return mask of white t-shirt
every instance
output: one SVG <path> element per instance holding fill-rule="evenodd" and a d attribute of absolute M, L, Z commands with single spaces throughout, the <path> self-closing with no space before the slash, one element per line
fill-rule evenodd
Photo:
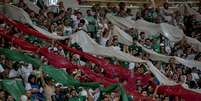
<path fill-rule="evenodd" d="M 32 89 L 31 84 L 29 83 L 25 83 L 25 90 L 27 90 L 27 91 Z"/>
<path fill-rule="evenodd" d="M 32 89 L 31 84 L 29 83 L 25 83 L 25 90 L 27 90 L 27 91 Z M 43 92 L 43 88 L 41 86 L 40 91 L 41 92 Z"/>
<path fill-rule="evenodd" d="M 85 66 L 86 64 L 86 62 L 85 62 L 81 60 L 80 59 L 80 64 L 81 66 Z"/>
<path fill-rule="evenodd" d="M 100 42 L 101 45 L 105 47 L 108 40 L 108 38 L 101 37 Z"/>
<path fill-rule="evenodd" d="M 161 10 L 161 14 L 165 19 L 166 21 L 171 22 L 172 18 L 172 16 L 169 16 L 174 13 L 172 11 L 168 9 L 169 10 L 163 9 Z"/>
<path fill-rule="evenodd" d="M 65 25 L 64 29 L 64 33 L 66 33 L 67 31 L 68 35 L 72 34 L 73 29 L 72 28 L 68 26 L 67 28 Z"/>
<path fill-rule="evenodd" d="M 4 69 L 2 65 L 0 63 L 0 73 L 4 72 Z"/>
<path fill-rule="evenodd" d="M 133 70 L 135 67 L 135 63 L 129 63 L 129 70 Z"/>
<path fill-rule="evenodd" d="M 189 60 L 194 60 L 194 59 L 196 55 L 194 54 L 189 54 L 191 55 L 187 55 L 186 59 Z"/>
<path fill-rule="evenodd" d="M 0 28 L 4 28 L 6 24 L 4 23 L 2 24 L 0 24 Z"/>
<path fill-rule="evenodd" d="M 22 95 L 20 99 L 22 100 L 20 101 L 28 101 L 28 97 L 26 95 Z"/>
<path fill-rule="evenodd" d="M 80 93 L 81 96 L 86 96 L 87 98 L 88 95 L 86 90 L 82 90 Z"/>
<path fill-rule="evenodd" d="M 193 80 L 199 80 L 200 79 L 198 74 L 196 73 L 191 73 L 191 74 L 193 78 Z"/>
<path fill-rule="evenodd" d="M 22 77 L 25 81 L 26 83 L 28 80 L 29 75 L 33 72 L 33 68 L 32 64 L 28 64 L 28 66 L 27 67 L 23 65 L 19 70 L 18 68 L 18 71 L 21 75 Z"/>
<path fill-rule="evenodd" d="M 7 77 L 12 78 L 19 77 L 20 76 L 18 72 L 19 71 L 13 70 L 15 69 L 11 69 L 9 73 L 9 76 Z"/>

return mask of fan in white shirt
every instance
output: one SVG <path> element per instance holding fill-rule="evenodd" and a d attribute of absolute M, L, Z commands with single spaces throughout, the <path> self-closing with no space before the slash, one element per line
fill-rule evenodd
<path fill-rule="evenodd" d="M 109 39 L 111 35 L 111 30 L 105 29 L 102 33 L 100 40 L 100 44 L 105 47 L 107 42 Z"/>
<path fill-rule="evenodd" d="M 26 65 L 22 65 L 21 68 L 18 69 L 18 71 L 21 75 L 25 82 L 29 81 L 28 80 L 29 75 L 33 72 L 33 68 L 32 64 L 24 64 Z"/>
<path fill-rule="evenodd" d="M 171 24 L 173 24 L 173 16 L 172 18 L 173 13 L 169 8 L 169 4 L 167 3 L 165 3 L 163 4 L 164 8 L 160 11 L 162 12 L 160 12 L 165 21 Z"/>

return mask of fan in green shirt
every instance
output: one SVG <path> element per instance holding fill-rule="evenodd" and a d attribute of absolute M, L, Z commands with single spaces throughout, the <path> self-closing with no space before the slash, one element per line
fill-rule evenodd
<path fill-rule="evenodd" d="M 160 53 L 160 36 L 156 35 L 158 36 L 151 36 L 152 42 L 153 40 L 152 48 L 155 52 Z"/>
<path fill-rule="evenodd" d="M 90 10 L 87 10 L 87 15 L 85 19 L 86 19 L 88 23 L 87 28 L 88 32 L 94 33 L 97 32 L 96 19 L 95 20 L 94 15 L 93 17 Z"/>
<path fill-rule="evenodd" d="M 129 51 L 137 50 L 135 51 L 139 52 L 142 52 L 142 48 L 138 46 L 135 44 L 129 46 Z"/>

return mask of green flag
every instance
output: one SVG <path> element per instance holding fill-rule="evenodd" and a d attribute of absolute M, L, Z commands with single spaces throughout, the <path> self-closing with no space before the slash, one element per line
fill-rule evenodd
<path fill-rule="evenodd" d="M 21 95 L 25 94 L 25 89 L 21 80 L 5 80 L 1 81 L 2 83 L 2 88 L 6 91 L 12 96 L 16 99 L 15 100 L 19 101 L 19 100 L 21 96 Z"/>
<path fill-rule="evenodd" d="M 45 65 L 47 66 L 45 66 L 42 68 L 45 73 L 46 73 L 55 80 L 57 81 L 55 82 L 59 82 L 63 84 L 63 85 L 72 86 L 77 86 L 81 83 L 77 80 L 76 80 L 66 72 L 65 71 L 61 69 L 57 69 L 51 66 Z"/>
<path fill-rule="evenodd" d="M 82 87 L 95 89 L 96 88 L 100 88 L 101 92 L 106 93 L 110 93 L 115 90 L 119 88 L 120 92 L 120 95 L 123 100 L 121 101 L 128 101 L 127 95 L 126 94 L 123 88 L 118 84 L 113 84 L 109 86 L 106 88 L 101 87 L 100 84 L 92 82 L 93 83 L 80 83 L 80 81 L 76 80 L 66 72 L 64 70 L 60 69 L 56 69 L 55 67 L 49 65 L 46 65 L 42 66 L 43 73 L 44 72 L 48 74 L 48 76 L 52 77 L 55 81 L 61 83 L 66 86 L 73 86 L 77 87 L 82 86 Z M 39 67 L 43 64 L 42 63 L 39 58 L 34 58 L 28 55 L 29 54 L 24 54 L 20 52 L 15 51 L 7 49 L 4 49 L 0 48 L 0 54 L 2 54 L 8 58 L 9 59 L 16 61 L 22 61 L 30 63 L 35 66 L 38 67 Z M 16 99 L 18 99 L 25 91 L 22 82 L 17 81 L 13 80 L 3 80 L 2 82 L 3 88 L 7 91 Z M 73 98 L 69 101 L 79 101 L 73 99 L 80 99 L 80 101 L 84 101 L 81 99 L 84 97 L 76 97 L 78 98 Z"/>
<path fill-rule="evenodd" d="M 121 85 L 119 86 L 120 90 L 120 95 L 121 101 L 128 101 L 128 98 L 125 91 Z"/>
<path fill-rule="evenodd" d="M 21 52 L 13 51 L 9 49 L 6 49 L 0 48 L 0 54 L 1 54 L 5 55 L 8 59 L 20 62 L 21 61 L 22 61 L 32 64 L 35 68 L 39 68 L 42 63 L 40 60 L 41 59 L 33 58 L 32 57 Z"/>

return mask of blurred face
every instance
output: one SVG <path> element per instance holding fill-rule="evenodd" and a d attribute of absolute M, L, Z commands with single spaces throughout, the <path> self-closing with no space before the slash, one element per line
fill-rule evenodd
<path fill-rule="evenodd" d="M 27 91 L 26 94 L 26 95 L 29 99 L 32 95 L 31 91 Z"/>
<path fill-rule="evenodd" d="M 139 51 L 133 50 L 132 51 L 132 55 L 136 55 L 138 52 Z"/>
<path fill-rule="evenodd" d="M 110 96 L 109 95 L 105 95 L 104 101 L 110 101 Z"/>
<path fill-rule="evenodd" d="M 145 91 L 143 91 L 142 94 L 143 96 L 147 96 L 147 92 Z"/>
<path fill-rule="evenodd" d="M 113 101 L 120 101 L 120 97 L 119 94 L 115 94 L 114 97 L 115 100 Z"/>
<path fill-rule="evenodd" d="M 53 19 L 54 17 L 53 13 L 48 13 L 47 15 L 49 19 Z"/>
<path fill-rule="evenodd" d="M 5 97 L 5 92 L 3 91 L 0 92 L 0 97 L 1 99 Z"/>
<path fill-rule="evenodd" d="M 178 81 L 178 76 L 177 75 L 173 75 L 173 79 L 174 81 Z"/>
<path fill-rule="evenodd" d="M 8 96 L 7 101 L 14 101 L 14 100 L 12 96 Z"/>
<path fill-rule="evenodd" d="M 148 90 L 151 92 L 153 92 L 153 88 L 150 86 L 149 85 Z"/>
<path fill-rule="evenodd" d="M 127 85 L 127 80 L 124 80 L 123 85 Z"/>
<path fill-rule="evenodd" d="M 157 23 L 161 23 L 161 17 L 159 15 L 157 18 L 156 16 L 155 22 Z"/>
<path fill-rule="evenodd" d="M 57 30 L 57 24 L 52 24 L 50 27 L 51 31 L 53 32 Z"/>
<path fill-rule="evenodd" d="M 143 33 L 140 34 L 141 39 L 144 39 L 145 38 L 145 34 Z"/>
<path fill-rule="evenodd" d="M 72 96 L 76 96 L 76 91 L 74 89 L 71 93 Z"/>
<path fill-rule="evenodd" d="M 142 90 L 142 88 L 143 87 L 139 86 L 138 85 L 137 90 L 140 94 Z"/>
<path fill-rule="evenodd" d="M 113 42 L 114 46 L 117 46 L 118 44 L 118 40 L 114 40 Z"/>
<path fill-rule="evenodd" d="M 190 74 L 187 75 L 187 80 L 190 80 L 188 81 L 192 80 L 192 75 Z"/>
<path fill-rule="evenodd" d="M 167 97 L 165 97 L 164 101 L 169 101 L 169 98 Z"/>
<path fill-rule="evenodd" d="M 83 27 L 85 25 L 83 23 L 79 23 L 78 26 L 79 27 Z"/>
<path fill-rule="evenodd" d="M 138 73 L 144 73 L 144 69 L 141 67 L 140 66 L 137 70 Z"/>
<path fill-rule="evenodd" d="M 191 54 L 191 48 L 188 48 L 186 54 Z"/>
<path fill-rule="evenodd" d="M 30 12 L 30 17 L 35 17 L 35 13 L 34 12 Z"/>
<path fill-rule="evenodd" d="M 185 74 L 184 76 L 183 74 L 180 78 L 181 83 L 182 82 L 185 82 L 186 80 Z"/>
<path fill-rule="evenodd" d="M 52 83 L 53 85 L 52 80 L 50 80 L 46 83 L 48 83 L 48 85 L 52 85 Z"/>
<path fill-rule="evenodd" d="M 59 2 L 58 4 L 60 8 L 63 8 L 64 7 L 64 3 L 63 2 Z"/>
<path fill-rule="evenodd" d="M 88 10 L 87 13 L 88 16 L 91 16 L 92 14 L 90 10 Z"/>
<path fill-rule="evenodd" d="M 36 79 L 34 76 L 32 79 L 31 77 L 31 82 L 34 83 L 35 83 Z"/>
<path fill-rule="evenodd" d="M 171 58 L 170 61 L 170 63 L 174 64 L 175 63 L 175 59 L 173 58 Z"/>
<path fill-rule="evenodd" d="M 65 12 L 63 12 L 60 14 L 60 18 L 61 16 L 62 18 L 65 16 Z"/>
<path fill-rule="evenodd" d="M 145 41 L 146 45 L 150 46 L 151 45 L 151 41 L 148 39 Z"/>
<path fill-rule="evenodd" d="M 57 86 L 55 90 L 56 93 L 60 93 L 61 89 L 60 86 Z"/>
<path fill-rule="evenodd" d="M 168 3 L 165 3 L 164 6 L 165 9 L 168 9 L 169 7 Z"/>
<path fill-rule="evenodd" d="M 5 64 L 5 57 L 4 56 L 0 56 L 0 63 Z"/>
<path fill-rule="evenodd" d="M 38 18 L 40 22 L 44 22 L 42 21 L 45 20 L 45 17 L 42 15 L 41 14 Z"/>
<path fill-rule="evenodd" d="M 48 20 L 44 20 L 43 23 L 44 26 L 48 27 L 50 23 L 49 24 Z"/>
<path fill-rule="evenodd" d="M 180 68 L 177 69 L 177 74 L 180 75 L 182 75 L 182 69 Z"/>
<path fill-rule="evenodd" d="M 72 14 L 72 9 L 70 8 L 67 9 L 67 14 Z"/>
<path fill-rule="evenodd" d="M 77 19 L 81 19 L 82 17 L 83 16 L 79 13 L 76 14 L 77 18 Z"/>

